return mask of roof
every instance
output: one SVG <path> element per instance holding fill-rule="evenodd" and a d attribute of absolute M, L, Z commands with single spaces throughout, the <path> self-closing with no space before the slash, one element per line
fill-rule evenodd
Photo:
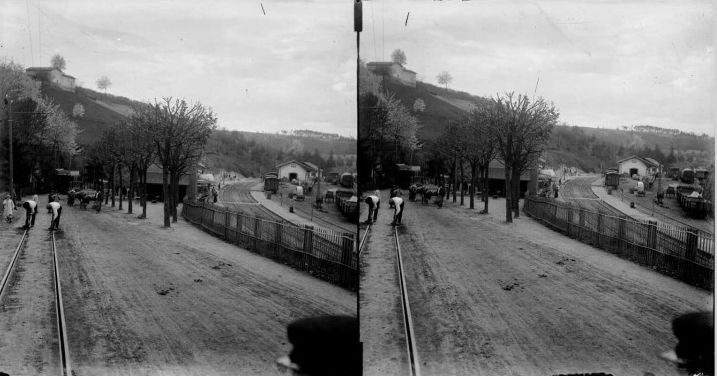
<path fill-rule="evenodd" d="M 276 165 L 275 167 L 277 168 L 293 163 L 301 165 L 304 169 L 312 171 L 316 171 L 319 168 L 312 164 L 306 164 L 309 162 L 302 162 L 294 160 L 289 160 L 291 161 L 284 162 Z"/>
<path fill-rule="evenodd" d="M 58 68 L 50 67 L 28 67 L 30 68 L 26 68 L 26 72 L 31 71 L 50 71 L 57 70 L 64 76 L 70 78 L 75 79 L 75 77 L 64 73 L 63 71 Z"/>
<path fill-rule="evenodd" d="M 660 163 L 655 160 L 651 158 L 647 158 L 641 157 L 634 155 L 632 155 L 625 158 L 621 159 L 617 161 L 618 164 L 622 164 L 621 163 L 631 159 L 636 159 L 641 161 L 646 164 L 644 165 L 650 166 L 659 167 Z"/>
<path fill-rule="evenodd" d="M 391 65 L 396 64 L 398 63 L 390 62 L 370 62 L 365 65 L 370 66 L 393 66 Z"/>
<path fill-rule="evenodd" d="M 310 162 L 303 162 L 314 170 L 318 171 L 319 169 L 320 168 L 316 165 Z"/>

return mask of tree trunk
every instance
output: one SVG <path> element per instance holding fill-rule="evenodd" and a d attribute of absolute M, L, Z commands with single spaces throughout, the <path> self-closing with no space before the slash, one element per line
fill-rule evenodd
<path fill-rule="evenodd" d="M 169 176 L 169 171 L 167 166 L 163 166 L 163 190 L 164 212 L 164 227 L 168 228 L 170 227 L 171 201 L 170 187 Z"/>
<path fill-rule="evenodd" d="M 114 161 L 112 165 L 111 192 L 110 194 L 111 198 L 111 205 L 114 209 L 115 205 L 115 193 L 116 187 L 115 182 L 116 168 L 116 164 Z"/>
<path fill-rule="evenodd" d="M 453 203 L 456 203 L 457 199 L 456 198 L 456 191 L 457 193 L 456 184 L 456 172 L 457 162 L 456 158 L 454 158 L 452 166 L 452 183 L 453 199 Z"/>
<path fill-rule="evenodd" d="M 463 161 L 464 160 L 460 159 L 459 164 L 461 178 L 460 179 L 460 185 L 461 183 L 460 192 L 461 196 L 460 197 L 460 205 L 463 206 L 464 204 L 464 174 Z"/>
<path fill-rule="evenodd" d="M 489 190 L 488 185 L 489 167 L 487 165 L 483 170 L 483 179 L 484 201 L 484 213 L 488 214 L 488 212 Z"/>
<path fill-rule="evenodd" d="M 141 191 L 141 195 L 142 215 L 139 217 L 143 219 L 147 217 L 147 182 L 146 184 L 147 178 L 147 167 L 146 169 L 145 167 L 140 176 L 141 180 L 142 180 L 141 184 L 142 186 Z"/>
<path fill-rule="evenodd" d="M 178 195 L 179 183 L 180 177 L 172 173 L 171 178 L 171 182 L 170 189 L 172 197 L 172 204 L 171 211 L 172 217 L 172 222 L 176 223 L 178 219 L 177 209 L 179 202 Z"/>
<path fill-rule="evenodd" d="M 469 207 L 470 209 L 474 209 L 475 188 L 475 184 L 476 180 L 475 177 L 476 167 L 474 163 L 470 163 L 471 177 L 471 185 L 469 190 L 470 198 L 469 203 Z"/>
<path fill-rule="evenodd" d="M 132 214 L 133 206 L 133 199 L 135 194 L 134 190 L 135 180 L 135 176 L 136 168 L 134 165 L 130 167 L 129 172 L 129 182 L 128 203 L 127 202 L 128 210 L 127 214 Z"/>
<path fill-rule="evenodd" d="M 506 212 L 505 214 L 507 223 L 512 223 L 512 204 L 511 195 L 512 197 L 511 190 L 511 178 L 512 176 L 509 162 L 504 164 L 505 187 L 504 194 L 505 192 L 506 208 Z"/>
<path fill-rule="evenodd" d="M 520 188 L 520 170 L 513 168 L 512 171 L 512 178 L 513 188 L 511 193 L 512 197 L 512 201 L 513 217 L 515 218 L 519 218 L 519 210 Z"/>
<path fill-rule="evenodd" d="M 123 211 L 123 180 L 122 167 L 122 163 L 118 164 L 119 178 L 119 205 L 118 209 Z"/>

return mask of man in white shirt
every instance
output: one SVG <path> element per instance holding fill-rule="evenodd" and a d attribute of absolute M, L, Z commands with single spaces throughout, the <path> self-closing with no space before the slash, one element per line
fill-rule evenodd
<path fill-rule="evenodd" d="M 56 201 L 55 201 L 48 203 L 47 208 L 49 210 L 51 210 L 52 214 L 52 218 L 51 225 L 49 229 L 50 231 L 59 229 L 59 223 L 61 215 L 62 208 L 60 203 Z"/>
<path fill-rule="evenodd" d="M 380 197 L 376 194 L 372 195 L 369 195 L 365 200 L 369 207 L 368 217 L 365 223 L 371 223 L 376 221 L 379 207 L 380 205 Z"/>
<path fill-rule="evenodd" d="M 24 228 L 28 229 L 29 228 L 34 227 L 35 222 L 35 218 L 38 211 L 37 208 L 37 202 L 33 200 L 27 200 L 22 205 L 26 212 L 25 218 L 26 217 Z"/>
<path fill-rule="evenodd" d="M 393 220 L 392 225 L 400 225 L 401 223 L 402 216 L 404 209 L 404 203 L 402 198 L 397 196 L 396 197 L 392 197 L 390 200 L 390 205 L 394 210 L 394 216 Z"/>

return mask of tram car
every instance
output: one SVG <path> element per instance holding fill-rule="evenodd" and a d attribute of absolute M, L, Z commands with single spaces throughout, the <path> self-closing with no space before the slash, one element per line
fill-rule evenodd
<path fill-rule="evenodd" d="M 349 173 L 343 173 L 340 178 L 340 182 L 339 180 L 341 186 L 347 188 L 353 188 L 354 183 L 355 179 L 353 174 Z"/>
<path fill-rule="evenodd" d="M 340 177 L 338 172 L 330 172 L 326 173 L 326 182 L 328 182 L 330 184 L 337 185 Z"/>
<path fill-rule="evenodd" d="M 677 201 L 683 209 L 691 217 L 700 219 L 704 219 L 712 209 L 712 202 L 703 198 L 692 186 L 678 186 L 676 191 Z"/>
<path fill-rule="evenodd" d="M 279 181 L 278 177 L 276 173 L 269 173 L 264 176 L 264 191 L 270 191 L 274 194 L 278 193 L 279 185 Z"/>
<path fill-rule="evenodd" d="M 613 168 L 606 170 L 604 185 L 607 187 L 611 187 L 616 190 L 619 186 L 620 180 L 620 175 L 618 169 L 611 169 Z"/>
<path fill-rule="evenodd" d="M 680 179 L 683 183 L 690 184 L 694 184 L 695 172 L 693 169 L 687 168 L 682 170 L 680 175 Z"/>
<path fill-rule="evenodd" d="M 706 183 L 709 173 L 709 171 L 705 169 L 699 168 L 701 169 L 695 169 L 694 172 L 694 177 L 700 185 Z"/>
<path fill-rule="evenodd" d="M 358 199 L 357 195 L 353 192 L 344 190 L 339 190 L 335 192 L 335 203 L 340 212 L 345 216 L 349 218 L 356 219 L 358 218 L 359 210 Z"/>

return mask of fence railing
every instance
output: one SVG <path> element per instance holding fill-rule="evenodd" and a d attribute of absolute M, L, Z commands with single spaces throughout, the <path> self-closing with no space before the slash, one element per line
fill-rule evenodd
<path fill-rule="evenodd" d="M 183 203 L 182 215 L 185 219 L 209 232 L 222 237 L 227 241 L 246 249 L 307 272 L 317 277 L 338 285 L 355 291 L 358 287 L 356 234 L 335 232 L 310 226 L 300 227 L 293 225 L 250 216 L 208 203 Z"/>
<path fill-rule="evenodd" d="M 573 205 L 541 198 L 525 198 L 524 210 L 525 213 L 551 227 L 583 242 L 592 245 L 702 288 L 712 289 L 714 278 L 714 235 L 694 229 L 666 225 L 651 221 L 647 222 L 635 220 L 624 216 L 620 217 L 605 213 L 587 210 Z"/>

